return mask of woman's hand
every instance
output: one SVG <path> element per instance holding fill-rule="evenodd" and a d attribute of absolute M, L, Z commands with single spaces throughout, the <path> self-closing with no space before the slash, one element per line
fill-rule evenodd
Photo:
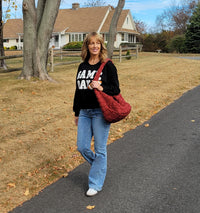
<path fill-rule="evenodd" d="M 78 121 L 79 117 L 75 117 L 75 125 L 77 126 L 78 125 Z"/>
<path fill-rule="evenodd" d="M 100 84 L 102 83 L 98 81 L 92 81 L 90 84 L 90 86 L 94 89 L 95 88 L 99 90 L 99 91 L 103 91 L 103 88 Z"/>

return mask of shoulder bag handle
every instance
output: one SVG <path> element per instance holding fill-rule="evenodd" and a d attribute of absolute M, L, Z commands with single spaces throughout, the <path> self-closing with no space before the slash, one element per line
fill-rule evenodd
<path fill-rule="evenodd" d="M 93 80 L 95 81 L 99 81 L 98 80 L 102 71 L 104 67 L 108 61 L 110 61 L 112 60 L 108 58 L 102 63 L 101 64 Z"/>

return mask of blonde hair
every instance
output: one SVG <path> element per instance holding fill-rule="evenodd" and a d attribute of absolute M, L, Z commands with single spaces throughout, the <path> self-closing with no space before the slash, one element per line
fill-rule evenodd
<path fill-rule="evenodd" d="M 92 37 L 96 37 L 96 39 L 100 42 L 101 46 L 100 55 L 99 53 L 100 61 L 103 62 L 104 62 L 107 57 L 107 50 L 105 45 L 104 42 L 103 37 L 98 33 L 96 32 L 92 32 L 88 34 L 84 40 L 82 47 L 82 49 L 81 56 L 83 61 L 88 61 L 90 57 L 90 53 L 88 47 L 88 46 L 90 43 Z"/>

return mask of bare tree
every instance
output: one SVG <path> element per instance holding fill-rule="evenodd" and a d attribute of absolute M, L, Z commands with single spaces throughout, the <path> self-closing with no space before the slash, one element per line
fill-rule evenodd
<path fill-rule="evenodd" d="M 171 5 L 168 9 L 164 10 L 164 11 L 161 15 L 157 16 L 156 23 L 156 24 L 159 28 L 159 30 L 166 30 L 166 29 L 175 31 L 177 35 L 178 34 L 183 34 L 186 32 L 187 26 L 187 25 L 195 7 L 197 6 L 198 0 L 182 0 L 181 3 L 177 4 L 175 1 L 171 3 Z"/>
<path fill-rule="evenodd" d="M 107 47 L 108 51 L 108 57 L 111 58 L 112 58 L 113 54 L 114 46 L 115 37 L 117 32 L 117 25 L 119 18 L 124 6 L 125 2 L 125 0 L 119 0 L 118 3 L 117 8 L 116 6 L 115 11 L 111 21 L 109 32 L 108 39 Z"/>
<path fill-rule="evenodd" d="M 138 33 L 143 34 L 147 32 L 147 24 L 144 22 L 140 20 L 134 19 L 134 20 L 136 27 Z"/>
<path fill-rule="evenodd" d="M 136 27 L 138 34 L 139 32 L 138 40 L 139 38 L 139 42 L 143 43 L 144 42 L 145 34 L 147 33 L 147 29 L 148 27 L 146 23 L 140 20 L 138 20 L 134 18 L 134 20 Z"/>
<path fill-rule="evenodd" d="M 53 80 L 49 76 L 47 72 L 47 67 L 48 51 L 49 43 L 53 30 L 53 29 L 58 12 L 61 0 L 47 1 L 49 0 L 38 0 L 37 9 L 35 4 L 35 0 L 23 0 L 23 9 L 24 31 L 24 46 L 23 44 L 24 58 L 23 69 L 19 77 L 19 78 L 24 79 L 28 79 L 28 80 L 32 77 L 36 77 L 42 80 Z"/>
<path fill-rule="evenodd" d="M 89 0 L 83 4 L 88 7 L 96 7 L 103 6 L 107 3 L 105 1 L 99 0 Z"/>

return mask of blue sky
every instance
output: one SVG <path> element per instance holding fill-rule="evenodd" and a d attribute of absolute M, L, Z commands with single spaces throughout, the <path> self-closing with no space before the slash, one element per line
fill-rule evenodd
<path fill-rule="evenodd" d="M 126 0 L 125 3 L 124 9 L 130 9 L 131 12 L 133 16 L 134 17 L 139 20 L 145 22 L 150 29 L 154 27 L 155 26 L 155 22 L 157 15 L 159 15 L 166 9 L 171 6 L 173 1 L 177 3 L 181 1 L 181 0 L 131 0 Z M 71 8 L 73 2 L 74 3 L 75 2 L 80 3 L 80 6 L 83 7 L 85 2 L 87 2 L 87 0 L 62 0 L 62 2 L 60 8 L 64 9 L 65 8 Z M 12 12 L 12 17 L 15 18 L 22 18 L 21 8 L 22 2 L 22 0 L 16 0 L 16 1 L 19 6 L 18 11 L 16 12 Z M 107 3 L 105 4 L 109 4 L 115 7 L 117 6 L 118 0 L 104 0 L 102 1 Z M 3 4 L 4 4 L 5 7 L 5 1 Z"/>

